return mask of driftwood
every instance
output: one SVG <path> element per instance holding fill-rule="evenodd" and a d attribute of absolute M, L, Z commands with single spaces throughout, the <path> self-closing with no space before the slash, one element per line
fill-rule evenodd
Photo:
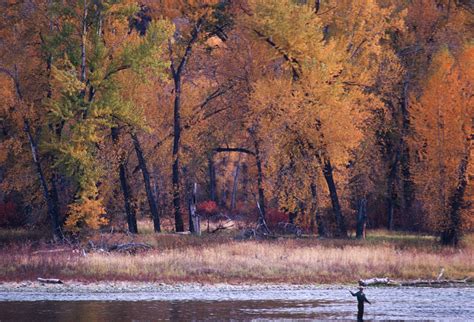
<path fill-rule="evenodd" d="M 372 279 L 360 280 L 359 281 L 359 285 L 362 286 L 368 286 L 385 285 L 389 285 L 394 282 L 392 281 L 388 278 L 370 278 Z"/>
<path fill-rule="evenodd" d="M 36 254 L 54 253 L 59 252 L 71 251 L 71 249 L 66 248 L 63 248 L 59 249 L 43 250 L 39 250 L 32 253 L 33 254 L 35 255 Z"/>
<path fill-rule="evenodd" d="M 437 286 L 457 284 L 465 284 L 469 282 L 471 278 L 466 278 L 461 280 L 447 279 L 441 279 L 442 274 L 440 274 L 437 279 L 433 280 L 424 280 L 420 279 L 414 280 L 392 280 L 388 278 L 374 278 L 363 280 L 359 280 L 359 286 L 375 286 L 379 285 L 392 286 Z"/>
<path fill-rule="evenodd" d="M 423 286 L 444 285 L 461 284 L 465 284 L 469 282 L 469 278 L 465 278 L 467 279 L 459 280 L 451 280 L 447 279 L 439 280 L 423 280 L 419 279 L 419 280 L 408 281 L 404 281 L 400 282 L 401 287 L 402 286 Z"/>
<path fill-rule="evenodd" d="M 63 283 L 60 279 L 50 278 L 37 278 L 38 281 L 42 283 L 55 284 L 63 284 Z"/>

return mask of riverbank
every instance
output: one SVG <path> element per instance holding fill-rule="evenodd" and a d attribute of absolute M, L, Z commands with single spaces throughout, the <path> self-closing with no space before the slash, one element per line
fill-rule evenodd
<path fill-rule="evenodd" d="M 236 241 L 231 234 L 211 234 L 200 237 L 172 234 L 131 236 L 118 234 L 95 236 L 86 243 L 72 246 L 25 243 L 10 244 L 0 248 L 0 281 L 6 282 L 21 281 L 34 281 L 39 277 L 84 282 L 120 281 L 147 282 L 171 284 L 193 283 L 204 284 L 269 284 L 338 284 L 355 283 L 360 279 L 376 277 L 386 277 L 397 280 L 422 279 L 435 279 L 443 268 L 444 278 L 455 279 L 474 278 L 474 250 L 472 236 L 468 236 L 464 246 L 458 249 L 439 247 L 431 236 L 408 235 L 398 233 L 372 232 L 365 241 L 351 240 L 322 240 L 311 237 L 296 239 L 283 238 L 263 241 Z M 118 243 L 144 243 L 151 247 L 134 253 L 105 251 L 107 242 L 110 245 Z M 91 248 L 91 243 L 97 247 Z"/>

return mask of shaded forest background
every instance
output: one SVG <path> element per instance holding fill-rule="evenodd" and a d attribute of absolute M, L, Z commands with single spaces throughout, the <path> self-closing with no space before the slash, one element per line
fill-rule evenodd
<path fill-rule="evenodd" d="M 456 245 L 465 231 L 473 230 L 473 157 L 472 138 L 474 131 L 473 78 L 474 69 L 473 24 L 474 4 L 468 0 L 355 0 L 219 0 L 138 0 L 5 0 L 0 5 L 0 224 L 3 228 L 48 226 L 55 239 L 99 229 L 124 229 L 137 234 L 137 218 L 152 218 L 155 232 L 173 228 L 176 232 L 195 229 L 197 219 L 221 215 L 273 225 L 286 221 L 307 232 L 329 237 L 343 237 L 353 230 L 362 238 L 366 226 L 435 233 L 444 244 Z"/>

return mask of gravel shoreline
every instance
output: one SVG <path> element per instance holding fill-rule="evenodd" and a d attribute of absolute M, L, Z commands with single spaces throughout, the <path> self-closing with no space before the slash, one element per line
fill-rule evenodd
<path fill-rule="evenodd" d="M 323 289 L 340 289 L 350 287 L 354 287 L 357 285 L 346 285 L 338 284 L 334 285 L 326 284 L 301 284 L 297 285 L 291 284 L 238 284 L 240 285 L 222 283 L 214 284 L 188 283 L 170 284 L 163 283 L 143 282 L 115 281 L 86 283 L 77 281 L 64 281 L 64 284 L 47 284 L 36 281 L 23 281 L 21 282 L 0 282 L 0 292 L 18 292 L 63 293 L 124 293 L 147 292 L 193 292 L 246 291 L 310 290 Z"/>
<path fill-rule="evenodd" d="M 159 282 L 110 281 L 90 282 L 73 281 L 64 281 L 63 284 L 50 284 L 37 281 L 5 282 L 0 282 L 0 292 L 24 292 L 29 293 L 33 292 L 44 293 L 79 293 L 124 293 L 147 292 L 217 292 L 234 291 L 238 292 L 247 291 L 277 291 L 282 290 L 286 291 L 309 290 L 331 290 L 354 288 L 359 284 L 298 284 L 276 283 L 240 284 L 214 283 L 175 283 L 171 284 Z M 464 287 L 474 287 L 473 283 L 468 283 L 463 285 L 449 286 L 449 288 Z"/>

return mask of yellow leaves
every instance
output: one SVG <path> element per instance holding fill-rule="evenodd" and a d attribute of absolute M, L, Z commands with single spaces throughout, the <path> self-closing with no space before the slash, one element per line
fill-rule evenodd
<path fill-rule="evenodd" d="M 107 224 L 108 220 L 104 216 L 106 213 L 102 198 L 98 197 L 99 192 L 94 182 L 91 182 L 87 187 L 83 187 L 77 196 L 77 200 L 68 207 L 69 208 L 65 225 L 66 229 L 73 231 L 78 231 L 82 228 L 98 229 L 102 226 Z"/>
<path fill-rule="evenodd" d="M 322 23 L 320 19 L 309 5 L 299 5 L 292 0 L 252 0 L 250 3 L 253 15 L 250 23 L 263 37 L 267 37 L 272 41 L 284 52 L 288 55 L 290 60 L 294 58 L 302 62 L 310 60 L 317 54 L 318 49 L 321 45 L 322 37 Z"/>
<path fill-rule="evenodd" d="M 216 5 L 219 4 L 219 0 L 164 0 L 160 1 L 149 0 L 145 1 L 152 6 L 156 6 L 159 13 L 167 17 L 174 18 L 183 15 L 195 19 L 204 14 L 209 13 L 211 8 Z"/>
<path fill-rule="evenodd" d="M 88 227 L 86 228 L 97 229 L 104 225 L 108 223 L 107 219 L 103 217 L 106 212 L 101 199 L 96 199 L 87 197 L 69 206 L 69 210 L 67 219 L 65 223 L 66 229 L 73 231 L 77 231 L 81 228 Z"/>
<path fill-rule="evenodd" d="M 51 69 L 53 80 L 53 86 L 58 89 L 66 95 L 70 96 L 77 95 L 80 91 L 84 89 L 85 85 L 79 79 L 75 68 L 68 59 L 66 56 L 63 60 L 52 66 L 52 71 Z M 58 66 L 62 66 L 59 69 Z"/>

